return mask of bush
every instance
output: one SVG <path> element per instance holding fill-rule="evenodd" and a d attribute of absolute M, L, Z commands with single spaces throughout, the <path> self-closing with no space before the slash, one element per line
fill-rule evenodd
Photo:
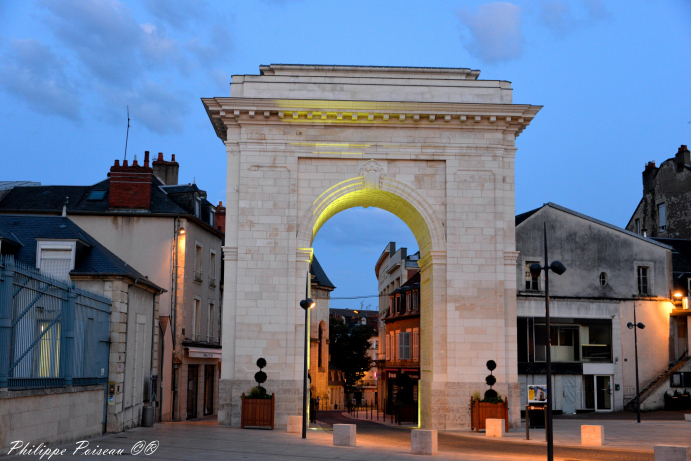
<path fill-rule="evenodd" d="M 263 388 L 259 386 L 256 386 L 251 389 L 249 393 L 245 398 L 252 399 L 271 399 L 271 395 L 267 395 L 266 389 Z"/>

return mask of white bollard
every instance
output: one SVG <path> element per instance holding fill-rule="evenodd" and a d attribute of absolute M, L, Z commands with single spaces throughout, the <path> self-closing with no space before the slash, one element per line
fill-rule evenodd
<path fill-rule="evenodd" d="M 505 425 L 506 423 L 504 419 L 486 419 L 485 423 L 486 429 L 486 437 L 504 437 L 505 433 Z"/>
<path fill-rule="evenodd" d="M 690 422 L 691 422 L 691 413 L 688 413 L 684 415 L 685 419 L 685 421 Z"/>
<path fill-rule="evenodd" d="M 289 415 L 287 418 L 287 433 L 302 433 L 302 416 L 298 415 L 297 416 L 293 415 Z"/>
<path fill-rule="evenodd" d="M 601 446 L 605 444 L 604 426 L 598 425 L 581 425 L 581 444 L 584 446 Z"/>
<path fill-rule="evenodd" d="M 356 446 L 356 425 L 352 424 L 333 424 L 333 445 L 338 446 Z"/>
<path fill-rule="evenodd" d="M 436 430 L 413 429 L 411 433 L 411 453 L 418 455 L 436 455 L 438 451 L 438 438 Z"/>
<path fill-rule="evenodd" d="M 654 461 L 691 461 L 691 449 L 687 446 L 656 445 L 654 447 Z"/>

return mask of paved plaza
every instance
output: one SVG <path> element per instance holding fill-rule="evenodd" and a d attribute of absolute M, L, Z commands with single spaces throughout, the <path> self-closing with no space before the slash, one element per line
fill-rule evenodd
<path fill-rule="evenodd" d="M 160 423 L 151 428 L 137 428 L 118 434 L 111 434 L 89 440 L 89 444 L 74 455 L 77 444 L 72 443 L 50 448 L 66 449 L 64 454 L 51 459 L 84 458 L 85 449 L 123 450 L 123 455 L 131 456 L 141 448 L 139 455 L 152 459 L 181 460 L 195 459 L 214 460 L 331 460 L 335 459 L 376 461 L 422 458 L 410 454 L 410 428 L 401 427 L 364 420 L 354 420 L 339 412 L 323 412 L 318 414 L 318 420 L 308 432 L 308 440 L 302 440 L 299 434 L 288 433 L 284 430 L 245 430 L 217 425 L 215 418 L 181 423 Z M 555 420 L 555 459 L 568 460 L 653 460 L 653 444 L 689 444 L 691 437 L 691 423 L 677 420 L 644 421 L 640 426 L 630 420 L 572 420 Z M 524 441 L 525 431 L 511 431 L 505 440 L 487 440 L 482 433 L 478 434 L 462 431 L 439 432 L 439 454 L 432 458 L 440 460 L 546 460 L 544 431 L 533 430 L 530 443 Z M 608 444 L 601 449 L 579 447 L 580 424 L 604 424 Z M 357 447 L 333 447 L 331 426 L 335 423 L 354 423 L 358 424 Z M 158 449 L 146 456 L 143 449 L 154 441 L 158 441 Z M 116 459 L 121 456 L 94 455 L 86 457 L 92 459 Z M 4 459 L 39 459 L 39 456 L 11 456 Z"/>

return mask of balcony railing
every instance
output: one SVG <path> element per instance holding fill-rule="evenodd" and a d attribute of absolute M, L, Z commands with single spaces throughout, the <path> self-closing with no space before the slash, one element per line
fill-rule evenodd
<path fill-rule="evenodd" d="M 212 287 L 216 287 L 216 277 L 212 276 L 209 276 L 209 286 Z"/>
<path fill-rule="evenodd" d="M 194 274 L 194 281 L 197 282 L 201 283 L 203 279 L 202 278 L 202 272 L 200 271 L 196 271 L 195 269 Z"/>

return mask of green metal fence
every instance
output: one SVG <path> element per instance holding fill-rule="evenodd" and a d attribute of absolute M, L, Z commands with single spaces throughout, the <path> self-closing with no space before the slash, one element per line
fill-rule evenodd
<path fill-rule="evenodd" d="M 108 374 L 109 346 L 109 330 L 111 301 L 99 295 L 76 288 L 72 282 L 58 280 L 41 273 L 35 269 L 16 262 L 12 256 L 1 256 L 0 261 L 0 388 L 21 389 L 106 383 Z"/>

